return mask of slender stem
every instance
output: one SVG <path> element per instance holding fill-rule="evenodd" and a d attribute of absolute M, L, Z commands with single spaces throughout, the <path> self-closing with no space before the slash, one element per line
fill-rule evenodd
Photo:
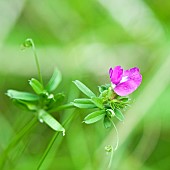
<path fill-rule="evenodd" d="M 113 149 L 111 152 L 110 161 L 109 159 L 108 169 L 112 168 L 111 167 L 113 156 Z"/>
<path fill-rule="evenodd" d="M 59 132 L 57 131 L 52 138 L 45 151 L 41 159 L 37 168 L 37 170 L 39 170 L 45 159 L 52 147 L 55 141 L 59 134 Z"/>
<path fill-rule="evenodd" d="M 55 133 L 53 137 L 47 147 L 44 153 L 43 154 L 43 155 L 38 165 L 37 170 L 39 170 L 41 167 L 43 163 L 51 149 L 55 142 L 55 141 L 57 138 L 60 132 L 58 131 L 56 132 Z M 63 126 L 67 125 L 73 117 L 75 115 L 72 114 L 64 121 Z"/>
<path fill-rule="evenodd" d="M 108 166 L 108 169 L 110 169 L 112 164 L 113 157 L 114 151 L 118 150 L 117 149 L 119 144 L 119 138 L 118 131 L 115 124 L 114 123 L 111 118 L 109 118 L 113 125 L 116 132 L 116 144 L 113 151 L 113 149 L 112 148 L 111 153 L 111 154 Z"/>
<path fill-rule="evenodd" d="M 113 125 L 116 132 L 116 144 L 114 150 L 115 152 L 117 150 L 119 143 L 119 138 L 118 131 L 116 127 L 116 126 L 112 120 L 113 119 L 110 119 Z"/>
<path fill-rule="evenodd" d="M 38 58 L 36 51 L 35 45 L 32 39 L 26 39 L 30 41 L 33 51 L 34 57 L 35 57 L 36 65 L 38 72 L 39 78 L 42 85 L 43 85 L 43 82 L 41 72 L 39 63 Z"/>
<path fill-rule="evenodd" d="M 4 160 L 5 160 L 7 156 L 9 151 L 16 145 L 17 145 L 22 138 L 30 131 L 35 124 L 36 124 L 37 120 L 35 117 L 33 120 L 32 118 L 32 120 L 28 122 L 29 123 L 22 128 L 22 129 L 15 137 L 7 147 L 4 151 L 1 156 L 0 163 L 0 168 L 1 166 L 0 170 L 2 168 L 4 164 Z"/>
<path fill-rule="evenodd" d="M 67 109 L 74 108 L 74 105 L 71 103 L 67 103 L 69 104 L 62 105 L 47 111 L 49 112 L 50 113 L 63 110 Z"/>

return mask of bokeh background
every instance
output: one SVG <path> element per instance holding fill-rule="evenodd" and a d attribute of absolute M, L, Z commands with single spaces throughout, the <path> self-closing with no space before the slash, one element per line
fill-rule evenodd
<path fill-rule="evenodd" d="M 0 0 L 0 153 L 2 153 L 15 135 L 33 117 L 32 113 L 20 110 L 12 102 L 5 94 L 8 89 L 14 89 L 24 91 L 32 91 L 28 84 L 28 80 L 33 77 L 37 78 L 37 71 L 33 55 L 31 49 L 21 50 L 21 45 L 26 38 L 32 38 L 35 42 L 38 55 L 44 80 L 47 81 L 51 75 L 55 67 L 60 69 L 63 76 L 63 80 L 59 87 L 58 91 L 66 94 L 66 102 L 80 96 L 79 92 L 73 84 L 72 81 L 76 79 L 80 80 L 97 93 L 98 89 L 97 86 L 102 84 L 109 83 L 108 69 L 116 65 L 120 65 L 127 69 L 135 66 L 139 67 L 143 76 L 143 81 L 141 86 L 135 93 L 131 95 L 133 102 L 132 106 L 125 113 L 125 122 L 121 123 L 115 120 L 119 132 L 120 144 L 118 150 L 114 153 L 112 163 L 111 169 L 116 170 L 129 170 L 133 169 L 144 170 L 169 170 L 170 166 L 170 109 L 169 105 L 170 97 L 170 45 L 169 41 L 170 33 L 170 1 L 154 0 L 42 0 Z M 116 137 L 114 129 L 110 130 L 106 130 L 101 122 L 91 125 L 86 125 L 82 123 L 83 118 L 91 110 L 86 110 L 73 109 L 67 111 L 53 114 L 62 123 L 67 115 L 71 114 L 75 115 L 71 122 L 66 126 L 66 136 L 59 136 L 41 168 L 45 170 L 106 170 L 110 155 L 105 154 L 104 146 L 110 144 L 114 146 L 116 141 Z M 17 146 L 11 150 L 9 156 L 10 160 L 6 160 L 4 169 L 14 169 L 19 170 L 36 169 L 41 157 L 54 133 L 53 131 L 44 124 L 38 123 L 34 129 L 19 142 Z"/>

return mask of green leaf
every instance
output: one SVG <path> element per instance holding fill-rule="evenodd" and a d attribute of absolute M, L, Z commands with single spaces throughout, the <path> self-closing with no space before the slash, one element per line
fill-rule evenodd
<path fill-rule="evenodd" d="M 75 99 L 74 101 L 75 103 L 84 104 L 93 104 L 91 99 L 85 98 L 81 98 L 79 99 Z"/>
<path fill-rule="evenodd" d="M 73 105 L 76 107 L 80 108 L 84 109 L 82 108 L 87 109 L 95 108 L 97 107 L 93 104 L 88 104 L 74 103 L 73 101 Z"/>
<path fill-rule="evenodd" d="M 72 82 L 79 88 L 80 92 L 81 91 L 86 95 L 91 98 L 94 97 L 96 97 L 96 95 L 86 86 L 81 82 L 78 80 L 76 80 Z"/>
<path fill-rule="evenodd" d="M 29 83 L 35 92 L 35 93 L 40 94 L 44 93 L 44 89 L 42 84 L 37 80 L 33 78 L 29 81 Z"/>
<path fill-rule="evenodd" d="M 16 99 L 28 101 L 35 101 L 39 100 L 39 97 L 38 96 L 31 93 L 26 92 L 22 92 L 14 90 L 8 90 L 6 94 L 8 94 L 6 95 L 13 99 Z"/>
<path fill-rule="evenodd" d="M 99 110 L 101 111 L 96 111 L 91 113 L 85 117 L 83 122 L 85 122 L 87 124 L 91 124 L 96 122 L 103 118 L 105 115 L 105 110 Z"/>
<path fill-rule="evenodd" d="M 92 101 L 98 108 L 103 109 L 104 109 L 103 103 L 102 99 L 97 97 L 93 97 L 92 100 Z"/>
<path fill-rule="evenodd" d="M 62 76 L 59 70 L 57 69 L 55 69 L 53 74 L 46 87 L 46 90 L 49 92 L 51 92 L 55 90 L 58 86 L 62 79 Z"/>
<path fill-rule="evenodd" d="M 104 123 L 105 128 L 110 128 L 112 126 L 112 122 L 111 121 L 107 115 L 105 115 L 103 123 Z"/>
<path fill-rule="evenodd" d="M 116 117 L 121 121 L 125 120 L 124 119 L 124 116 L 120 110 L 115 108 L 114 111 Z"/>
<path fill-rule="evenodd" d="M 83 98 L 79 99 L 75 99 L 73 103 L 75 107 L 82 108 L 95 108 L 97 107 L 93 104 L 91 99 Z"/>
<path fill-rule="evenodd" d="M 57 131 L 62 131 L 64 136 L 65 130 L 61 124 L 55 119 L 47 112 L 44 110 L 40 110 L 39 113 L 38 117 L 41 123 L 42 122 L 43 123 L 44 122 L 50 127 L 54 130 Z"/>

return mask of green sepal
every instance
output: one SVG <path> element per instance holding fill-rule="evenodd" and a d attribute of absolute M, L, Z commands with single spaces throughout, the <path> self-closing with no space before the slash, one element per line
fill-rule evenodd
<path fill-rule="evenodd" d="M 42 84 L 37 80 L 35 78 L 31 78 L 33 79 L 29 80 L 29 83 L 31 87 L 32 87 L 36 94 L 40 94 L 44 93 L 44 89 Z"/>
<path fill-rule="evenodd" d="M 105 128 L 110 128 L 112 125 L 112 123 L 110 119 L 106 114 L 103 121 L 104 125 Z"/>
<path fill-rule="evenodd" d="M 113 110 L 115 109 L 115 103 L 114 102 L 110 102 L 110 105 Z"/>
<path fill-rule="evenodd" d="M 62 76 L 60 71 L 56 68 L 54 71 L 54 72 L 45 89 L 49 92 L 51 92 L 55 90 L 58 86 L 60 83 L 62 79 Z"/>
<path fill-rule="evenodd" d="M 102 93 L 106 90 L 112 85 L 110 84 L 107 84 L 99 86 L 99 92 Z"/>
<path fill-rule="evenodd" d="M 55 94 L 53 98 L 49 101 L 48 106 L 48 110 L 49 110 L 53 109 L 57 107 L 64 101 L 65 97 L 65 95 L 61 93 L 56 93 L 58 94 Z"/>
<path fill-rule="evenodd" d="M 55 119 L 47 112 L 44 110 L 40 110 L 38 114 L 38 117 L 39 121 L 43 123 L 44 122 L 45 123 L 54 130 L 57 131 L 62 131 L 64 135 L 65 131 L 65 130 L 61 124 Z"/>
<path fill-rule="evenodd" d="M 76 80 L 72 82 L 79 88 L 79 90 L 89 97 L 89 98 L 96 97 L 96 96 L 88 87 L 78 80 Z"/>
<path fill-rule="evenodd" d="M 124 119 L 124 116 L 120 110 L 115 108 L 114 111 L 116 117 L 121 121 L 125 120 Z"/>
<path fill-rule="evenodd" d="M 103 103 L 102 99 L 97 97 L 93 97 L 92 100 L 92 101 L 98 108 L 103 109 L 104 109 Z"/>
<path fill-rule="evenodd" d="M 8 90 L 6 94 L 8 94 L 6 95 L 13 99 L 25 100 L 26 101 L 35 101 L 39 100 L 39 97 L 37 95 L 30 93 L 26 92 L 22 92 L 14 90 Z"/>
<path fill-rule="evenodd" d="M 99 110 L 101 111 L 96 111 L 91 113 L 85 117 L 83 122 L 85 122 L 87 124 L 91 124 L 96 122 L 102 119 L 105 115 L 105 110 Z"/>
<path fill-rule="evenodd" d="M 129 98 L 124 98 L 120 99 L 121 101 L 125 103 L 129 101 Z"/>

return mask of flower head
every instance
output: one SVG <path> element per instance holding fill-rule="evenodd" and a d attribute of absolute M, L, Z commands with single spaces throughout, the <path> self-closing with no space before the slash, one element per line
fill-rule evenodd
<path fill-rule="evenodd" d="M 128 70 L 122 70 L 124 69 L 120 67 L 122 66 L 116 66 L 113 70 L 111 67 L 109 71 L 110 77 L 110 81 L 111 79 L 112 86 L 116 94 L 118 94 L 120 96 L 125 96 L 130 94 L 136 90 L 141 83 L 142 79 L 142 74 L 141 76 L 139 68 L 135 67 Z"/>

